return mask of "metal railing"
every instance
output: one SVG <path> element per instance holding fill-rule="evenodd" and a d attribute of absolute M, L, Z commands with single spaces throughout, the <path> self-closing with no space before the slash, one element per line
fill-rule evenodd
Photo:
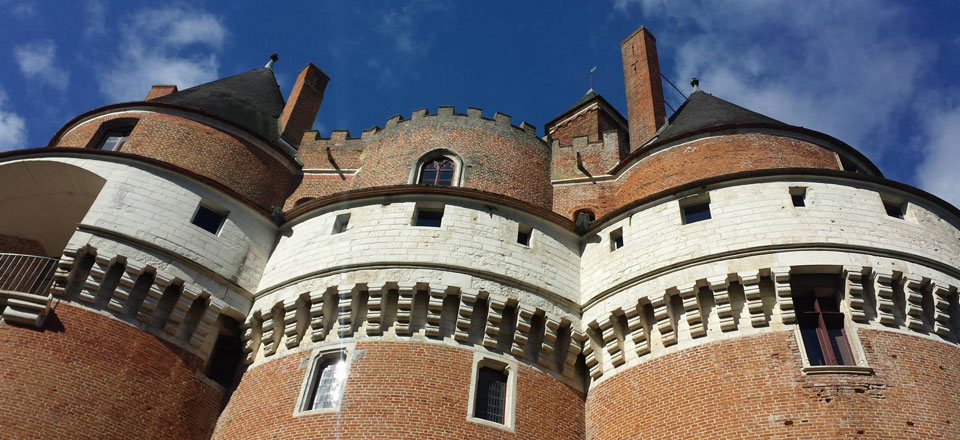
<path fill-rule="evenodd" d="M 52 282 L 58 259 L 40 256 L 6 253 L 0 253 L 0 290 L 4 290 L 39 295 L 45 295 Z"/>

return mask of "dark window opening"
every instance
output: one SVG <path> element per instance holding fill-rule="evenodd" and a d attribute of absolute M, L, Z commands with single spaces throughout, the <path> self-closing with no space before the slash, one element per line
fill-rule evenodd
<path fill-rule="evenodd" d="M 452 159 L 446 157 L 442 157 L 423 163 L 418 180 L 419 184 L 446 186 L 452 186 L 456 167 Z"/>
<path fill-rule="evenodd" d="M 792 203 L 794 207 L 805 207 L 806 188 L 802 187 L 791 187 L 789 190 L 790 192 Z"/>
<path fill-rule="evenodd" d="M 239 381 L 242 363 L 244 356 L 242 334 L 239 323 L 231 318 L 223 316 L 217 319 L 220 330 L 205 372 L 206 376 L 225 388 L 224 394 L 221 403 L 221 410 L 225 407 L 231 395 Z"/>
<path fill-rule="evenodd" d="M 478 372 L 477 386 L 476 390 L 474 410 L 474 417 L 498 423 L 503 424 L 505 411 L 507 375 L 502 371 L 487 367 L 481 367 Z"/>
<path fill-rule="evenodd" d="M 127 139 L 132 131 L 132 127 L 122 127 L 108 130 L 103 134 L 97 148 L 102 150 L 115 151 L 119 150 Z"/>
<path fill-rule="evenodd" d="M 684 224 L 689 224 L 710 219 L 711 215 L 709 207 L 709 202 L 702 203 L 697 203 L 682 207 L 682 219 Z"/>
<path fill-rule="evenodd" d="M 839 308 L 839 294 L 840 282 L 836 276 L 800 276 L 792 284 L 798 322 L 807 358 L 811 366 L 838 365 L 855 365 L 844 327 L 844 315 Z"/>
<path fill-rule="evenodd" d="M 624 245 L 623 233 L 622 228 L 619 228 L 614 231 L 610 233 L 610 239 L 611 251 L 614 251 L 623 247 Z"/>
<path fill-rule="evenodd" d="M 520 245 L 529 246 L 532 233 L 532 228 L 528 225 L 523 224 L 519 224 L 518 229 L 517 241 Z"/>
<path fill-rule="evenodd" d="M 844 157 L 840 157 L 841 167 L 843 171 L 858 173 L 860 173 L 859 167 L 852 161 Z"/>
<path fill-rule="evenodd" d="M 883 201 L 884 208 L 888 216 L 900 219 L 904 219 L 904 210 L 902 204 L 895 203 L 887 201 Z"/>
<path fill-rule="evenodd" d="M 416 208 L 414 224 L 415 226 L 436 227 L 440 227 L 442 222 L 443 214 L 443 208 Z"/>
<path fill-rule="evenodd" d="M 222 214 L 207 207 L 201 204 L 198 208 L 191 222 L 193 224 L 215 235 L 219 232 L 225 218 L 226 218 L 226 214 Z"/>
<path fill-rule="evenodd" d="M 341 214 L 336 217 L 334 224 L 333 230 L 332 234 L 338 234 L 346 231 L 350 218 L 350 212 L 345 214 Z"/>

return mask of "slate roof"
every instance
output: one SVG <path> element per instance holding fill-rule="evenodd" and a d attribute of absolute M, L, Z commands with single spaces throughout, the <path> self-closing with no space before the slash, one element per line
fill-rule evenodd
<path fill-rule="evenodd" d="M 284 106 L 284 100 L 273 72 L 270 68 L 263 67 L 203 84 L 151 100 L 155 102 L 175 105 L 200 111 L 220 118 L 245 128 L 270 141 L 279 138 L 278 120 Z"/>
<path fill-rule="evenodd" d="M 702 129 L 729 124 L 758 124 L 777 125 L 786 128 L 795 128 L 789 125 L 731 103 L 699 90 L 689 96 L 686 100 L 669 119 L 669 123 L 658 135 L 658 139 L 665 139 Z"/>

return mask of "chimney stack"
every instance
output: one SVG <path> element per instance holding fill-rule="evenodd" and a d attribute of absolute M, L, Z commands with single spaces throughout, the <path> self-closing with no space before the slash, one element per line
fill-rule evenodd
<path fill-rule="evenodd" d="M 621 50 L 623 66 L 629 129 L 630 150 L 634 151 L 649 140 L 665 122 L 666 118 L 655 37 L 642 25 L 621 43 Z"/>
<path fill-rule="evenodd" d="M 177 85 L 153 85 L 151 89 L 148 94 L 144 100 L 146 101 L 161 97 L 166 96 L 178 91 Z"/>
<path fill-rule="evenodd" d="M 300 72 L 294 84 L 280 117 L 281 136 L 294 146 L 298 146 L 304 133 L 311 129 L 322 101 L 325 88 L 330 78 L 318 68 L 310 63 Z"/>

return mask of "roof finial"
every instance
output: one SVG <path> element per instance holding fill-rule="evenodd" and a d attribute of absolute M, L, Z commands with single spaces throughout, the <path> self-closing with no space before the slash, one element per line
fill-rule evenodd
<path fill-rule="evenodd" d="M 268 61 L 264 67 L 270 69 L 272 69 L 273 64 L 277 61 L 279 57 L 277 53 L 272 53 L 269 57 Z"/>
<path fill-rule="evenodd" d="M 690 82 L 690 83 L 694 90 L 694 92 L 700 91 L 699 84 L 699 78 L 695 77 L 693 77 Z"/>

